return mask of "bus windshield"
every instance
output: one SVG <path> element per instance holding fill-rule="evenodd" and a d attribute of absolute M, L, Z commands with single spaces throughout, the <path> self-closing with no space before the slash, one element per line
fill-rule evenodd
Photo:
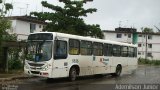
<path fill-rule="evenodd" d="M 51 59 L 52 55 L 52 41 L 28 41 L 28 45 L 26 59 L 32 61 L 38 62 L 43 61 L 49 61 L 47 60 Z"/>

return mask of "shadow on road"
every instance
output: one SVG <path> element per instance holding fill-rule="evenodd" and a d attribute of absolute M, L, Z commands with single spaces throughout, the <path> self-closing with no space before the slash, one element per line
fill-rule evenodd
<path fill-rule="evenodd" d="M 107 75 L 96 75 L 86 76 L 82 76 L 77 78 L 76 81 L 70 81 L 69 78 L 60 78 L 54 79 L 50 78 L 41 80 L 41 81 L 45 81 L 46 83 L 51 84 L 55 83 L 57 84 L 60 83 L 58 84 L 63 83 L 73 83 L 71 84 L 76 83 L 84 82 L 82 83 L 86 82 L 87 83 L 96 81 L 105 79 L 118 78 L 120 77 L 111 76 L 110 74 L 105 74 Z"/>

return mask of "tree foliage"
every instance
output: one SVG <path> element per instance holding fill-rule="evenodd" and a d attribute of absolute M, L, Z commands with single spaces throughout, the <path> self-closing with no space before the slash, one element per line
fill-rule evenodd
<path fill-rule="evenodd" d="M 144 27 L 141 28 L 142 32 L 151 33 L 153 33 L 153 29 L 151 28 L 145 27 L 143 28 Z"/>
<path fill-rule="evenodd" d="M 96 24 L 97 25 L 90 25 L 85 23 L 83 19 L 83 17 L 87 17 L 88 12 L 89 13 L 92 13 L 97 11 L 97 9 L 93 8 L 85 9 L 84 10 L 83 5 L 88 2 L 84 1 L 77 1 L 65 0 L 61 0 L 62 3 L 64 3 L 64 7 L 62 7 L 47 3 L 47 1 L 42 1 L 41 3 L 43 7 L 53 10 L 53 12 L 32 12 L 31 15 L 33 15 L 37 17 L 38 19 L 46 21 L 45 20 L 51 21 L 45 26 L 47 27 L 43 28 L 48 31 L 55 32 L 59 32 L 73 34 L 84 36 L 90 36 L 99 38 L 103 38 L 103 35 L 101 31 L 100 26 Z"/>
<path fill-rule="evenodd" d="M 3 2 L 4 1 L 0 0 L 0 4 L 2 7 L 0 10 L 1 14 L 0 12 L 0 45 L 1 47 L 1 42 L 5 40 L 12 40 L 16 38 L 14 35 L 10 35 L 8 34 L 7 29 L 10 29 L 11 25 L 11 23 L 6 17 L 5 19 L 5 15 L 7 12 L 8 11 L 11 9 L 13 9 L 13 6 L 11 4 L 7 3 L 3 3 Z"/>
<path fill-rule="evenodd" d="M 7 12 L 8 11 L 11 9 L 13 9 L 13 6 L 11 4 L 7 3 L 3 3 L 3 2 L 4 1 L 0 0 L 0 4 L 2 7 L 0 10 L 1 14 L 0 12 L 0 41 L 4 40 L 5 38 L 4 34 L 5 35 L 9 35 L 6 31 L 8 28 L 9 30 L 11 26 L 11 22 L 6 18 L 5 19 L 5 15 Z M 7 37 L 7 39 L 8 39 L 8 38 Z"/>
<path fill-rule="evenodd" d="M 1 14 L 0 12 L 0 17 L 4 17 L 6 15 L 4 14 L 8 14 L 7 13 L 10 9 L 14 9 L 13 8 L 12 4 L 8 3 L 4 3 L 3 0 L 0 0 L 0 4 L 1 6 L 0 10 Z"/>

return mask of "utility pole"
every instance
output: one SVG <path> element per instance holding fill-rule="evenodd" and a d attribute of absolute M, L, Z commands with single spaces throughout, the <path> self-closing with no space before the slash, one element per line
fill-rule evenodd
<path fill-rule="evenodd" d="M 26 4 L 26 16 L 28 12 L 28 8 L 29 4 Z"/>
<path fill-rule="evenodd" d="M 142 27 L 141 29 L 143 34 L 144 32 L 145 36 L 145 39 L 144 37 L 145 40 L 144 39 L 145 42 L 145 63 L 146 63 L 148 51 L 148 33 L 145 29 L 145 28 Z"/>
<path fill-rule="evenodd" d="M 147 59 L 147 53 L 148 55 L 147 51 L 148 53 L 148 46 L 147 48 L 148 44 L 147 46 L 148 42 L 147 38 L 148 36 L 146 31 L 145 34 L 146 43 L 145 48 L 145 63 Z"/>
<path fill-rule="evenodd" d="M 22 8 L 23 9 L 25 8 L 18 7 L 20 10 L 20 16 L 22 12 Z"/>
<path fill-rule="evenodd" d="M 119 21 L 119 29 L 121 26 L 121 22 L 123 21 Z"/>

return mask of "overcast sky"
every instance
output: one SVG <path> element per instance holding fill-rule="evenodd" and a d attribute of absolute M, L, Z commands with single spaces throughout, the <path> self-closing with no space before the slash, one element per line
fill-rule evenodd
<path fill-rule="evenodd" d="M 115 30 L 113 29 L 120 26 L 123 27 L 134 27 L 138 29 L 139 32 L 140 30 L 140 28 L 143 27 L 149 27 L 154 29 L 154 31 L 157 31 L 155 27 L 153 26 L 155 25 L 160 28 L 160 0 L 93 0 L 93 2 L 90 2 L 85 5 L 86 8 L 96 8 L 98 9 L 97 12 L 96 12 L 92 14 L 88 14 L 88 17 L 85 18 L 86 23 L 91 24 L 98 24 L 100 25 L 102 30 Z M 25 15 L 27 11 L 28 15 L 30 11 L 49 11 L 48 9 L 44 8 L 42 8 L 41 3 L 42 0 L 5 0 L 8 2 L 12 2 L 14 6 L 14 7 L 13 11 L 8 14 L 14 16 Z M 48 1 L 48 2 L 56 5 L 60 5 L 62 6 L 63 4 L 58 2 L 58 0 L 46 0 L 44 1 Z M 27 7 L 28 5 L 28 9 Z"/>

